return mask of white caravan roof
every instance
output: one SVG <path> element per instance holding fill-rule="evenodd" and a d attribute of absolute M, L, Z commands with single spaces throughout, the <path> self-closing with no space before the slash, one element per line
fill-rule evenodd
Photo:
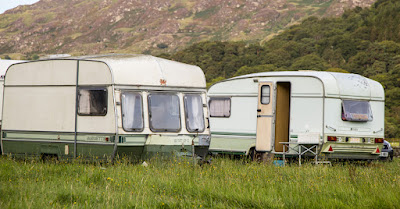
<path fill-rule="evenodd" d="M 25 62 L 22 60 L 0 60 L 0 80 L 3 80 L 6 72 L 9 66 L 15 63 Z"/>
<path fill-rule="evenodd" d="M 83 58 L 86 60 L 92 60 L 105 62 L 111 68 L 114 78 L 114 84 L 131 84 L 148 85 L 159 86 L 161 80 L 166 80 L 166 86 L 186 86 L 203 88 L 207 85 L 203 71 L 197 66 L 191 65 L 169 60 L 148 55 L 105 55 L 103 56 L 99 56 L 92 58 Z M 132 75 L 132 71 L 134 71 L 134 75 Z"/>
<path fill-rule="evenodd" d="M 197 88 L 206 88 L 206 82 L 204 74 L 199 67 L 152 56 L 148 55 L 97 55 L 93 56 L 89 56 L 55 59 L 43 60 L 20 64 L 12 66 L 7 74 L 6 84 L 11 85 L 33 85 L 45 83 L 47 85 L 70 85 L 76 81 L 76 71 L 72 70 L 76 65 L 74 61 L 79 60 L 81 64 L 79 68 L 79 82 L 86 84 L 110 84 L 125 85 L 148 86 L 192 87 Z M 64 73 L 58 72 L 53 72 L 58 70 Z"/>
<path fill-rule="evenodd" d="M 265 80 L 262 78 L 281 77 L 312 77 L 317 79 L 321 81 L 323 85 L 324 92 L 320 92 L 325 96 L 330 97 L 354 97 L 377 100 L 385 100 L 384 90 L 382 86 L 379 82 L 369 79 L 360 75 L 348 73 L 339 73 L 323 71 L 278 71 L 276 72 L 266 72 L 250 74 L 236 77 L 224 80 L 215 84 L 209 89 L 211 93 L 214 93 L 212 89 L 215 85 L 221 84 L 225 82 L 252 78 L 254 79 Z M 214 90 L 220 91 L 222 88 L 217 88 Z M 305 85 L 309 84 L 306 81 L 304 84 Z M 312 88 L 314 88 L 311 85 L 308 89 Z M 247 88 L 244 85 L 243 88 Z M 223 92 L 217 92 L 221 94 Z"/>

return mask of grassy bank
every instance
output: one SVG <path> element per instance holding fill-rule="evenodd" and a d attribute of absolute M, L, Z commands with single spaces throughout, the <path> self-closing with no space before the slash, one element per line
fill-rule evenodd
<path fill-rule="evenodd" d="M 0 208 L 47 208 L 51 207 L 104 208 L 322 208 L 400 208 L 400 159 L 396 159 L 391 163 L 383 163 L 379 162 L 366 165 L 352 165 L 316 166 L 312 165 L 279 167 L 255 163 L 243 163 L 242 161 L 225 159 L 215 159 L 211 165 L 194 166 L 187 162 L 178 162 L 172 161 L 161 163 L 153 161 L 146 167 L 119 162 L 115 165 L 86 164 L 82 163 L 43 163 L 35 161 L 18 161 L 5 157 L 0 157 Z"/>

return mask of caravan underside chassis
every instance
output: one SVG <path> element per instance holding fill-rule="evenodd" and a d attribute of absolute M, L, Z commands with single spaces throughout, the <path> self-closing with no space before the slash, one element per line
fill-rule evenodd
<path fill-rule="evenodd" d="M 192 151 L 192 146 L 174 146 L 152 145 L 144 146 L 119 146 L 117 150 L 116 160 L 127 160 L 131 162 L 138 162 L 149 159 L 154 158 L 164 159 L 169 158 L 189 158 L 193 157 Z M 47 143 L 43 143 L 27 142 L 26 144 L 27 148 L 21 149 L 20 144 L 13 142 L 5 142 L 6 146 L 9 147 L 3 154 L 19 158 L 31 158 L 33 157 L 47 159 L 48 157 L 52 157 L 58 160 L 70 160 L 74 159 L 74 154 L 71 152 L 65 155 L 65 147 L 73 147 L 73 144 Z M 91 161 L 112 161 L 111 157 L 113 152 L 113 145 L 104 146 L 106 145 L 78 145 L 78 151 L 79 153 L 76 158 Z M 197 161 L 205 160 L 208 150 L 208 146 L 194 146 L 195 155 L 194 156 Z M 80 151 L 86 150 L 85 153 Z M 19 149 L 15 149 L 18 145 Z"/>
<path fill-rule="evenodd" d="M 34 133 L 30 133 L 31 139 L 24 139 L 26 133 L 22 134 L 9 132 L 8 134 L 3 134 L 4 138 L 2 139 L 4 155 L 10 155 L 16 157 L 41 157 L 45 158 L 49 156 L 53 157 L 59 160 L 71 160 L 75 158 L 91 161 L 113 161 L 114 148 L 115 146 L 114 141 L 115 137 L 111 135 L 103 135 L 89 136 L 93 139 L 107 139 L 107 141 L 101 142 L 79 141 L 75 144 L 73 140 L 67 140 L 73 136 L 71 134 L 59 135 L 54 135 L 55 139 L 51 139 L 53 134 L 49 133 L 39 135 Z M 208 151 L 209 144 L 203 142 L 200 145 L 198 138 L 192 147 L 191 143 L 179 143 L 173 144 L 169 143 L 161 144 L 152 144 L 146 143 L 147 136 L 134 136 L 130 137 L 120 137 L 120 143 L 118 143 L 116 152 L 115 159 L 125 159 L 134 162 L 138 162 L 156 157 L 163 158 L 180 157 L 184 158 L 193 157 L 198 161 L 206 158 Z M 168 142 L 168 137 L 160 139 Z M 77 137 L 81 140 L 81 135 Z M 76 156 L 74 152 L 76 148 Z M 33 134 L 37 137 L 32 137 Z M 127 140 L 127 142 L 122 140 Z"/>

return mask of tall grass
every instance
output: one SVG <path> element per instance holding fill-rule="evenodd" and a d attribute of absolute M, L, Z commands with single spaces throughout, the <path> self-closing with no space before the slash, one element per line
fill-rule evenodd
<path fill-rule="evenodd" d="M 51 207 L 62 208 L 66 207 L 91 208 L 398 208 L 400 204 L 400 160 L 396 159 L 391 163 L 384 163 L 378 162 L 366 165 L 352 164 L 337 164 L 333 166 L 306 164 L 300 167 L 293 165 L 281 167 L 256 163 L 245 163 L 239 160 L 215 159 L 211 165 L 198 166 L 186 161 L 171 160 L 162 162 L 155 160 L 149 162 L 149 166 L 135 165 L 119 161 L 115 165 L 87 164 L 82 162 L 62 163 L 43 163 L 39 161 L 19 161 L 6 157 L 0 157 L 0 208 L 47 208 Z"/>

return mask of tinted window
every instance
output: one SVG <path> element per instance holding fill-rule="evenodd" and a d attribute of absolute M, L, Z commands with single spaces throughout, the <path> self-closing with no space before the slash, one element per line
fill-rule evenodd
<path fill-rule="evenodd" d="M 184 98 L 185 105 L 186 123 L 186 127 L 189 132 L 203 132 L 205 127 L 204 123 L 203 104 L 202 99 L 200 95 L 185 95 Z"/>
<path fill-rule="evenodd" d="M 373 117 L 370 105 L 371 104 L 367 101 L 363 101 L 347 100 L 343 100 L 342 103 L 342 120 L 347 121 L 372 121 Z"/>
<path fill-rule="evenodd" d="M 99 115 L 103 116 L 106 115 L 107 111 L 107 92 L 106 88 L 79 88 L 78 103 L 79 103 L 78 110 L 78 114 L 81 115 L 87 115 L 94 116 Z"/>
<path fill-rule="evenodd" d="M 211 117 L 230 117 L 231 99 L 229 98 L 211 98 L 209 102 L 210 114 Z"/>
<path fill-rule="evenodd" d="M 179 106 L 180 104 L 178 96 L 173 94 L 152 93 L 148 97 L 149 106 L 150 128 L 152 131 L 175 132 L 179 131 L 181 127 L 180 124 L 180 110 Z"/>
<path fill-rule="evenodd" d="M 138 93 L 132 92 L 123 92 L 121 97 L 122 101 L 122 119 L 123 129 L 127 131 L 139 131 L 143 130 L 142 100 L 142 96 Z"/>

